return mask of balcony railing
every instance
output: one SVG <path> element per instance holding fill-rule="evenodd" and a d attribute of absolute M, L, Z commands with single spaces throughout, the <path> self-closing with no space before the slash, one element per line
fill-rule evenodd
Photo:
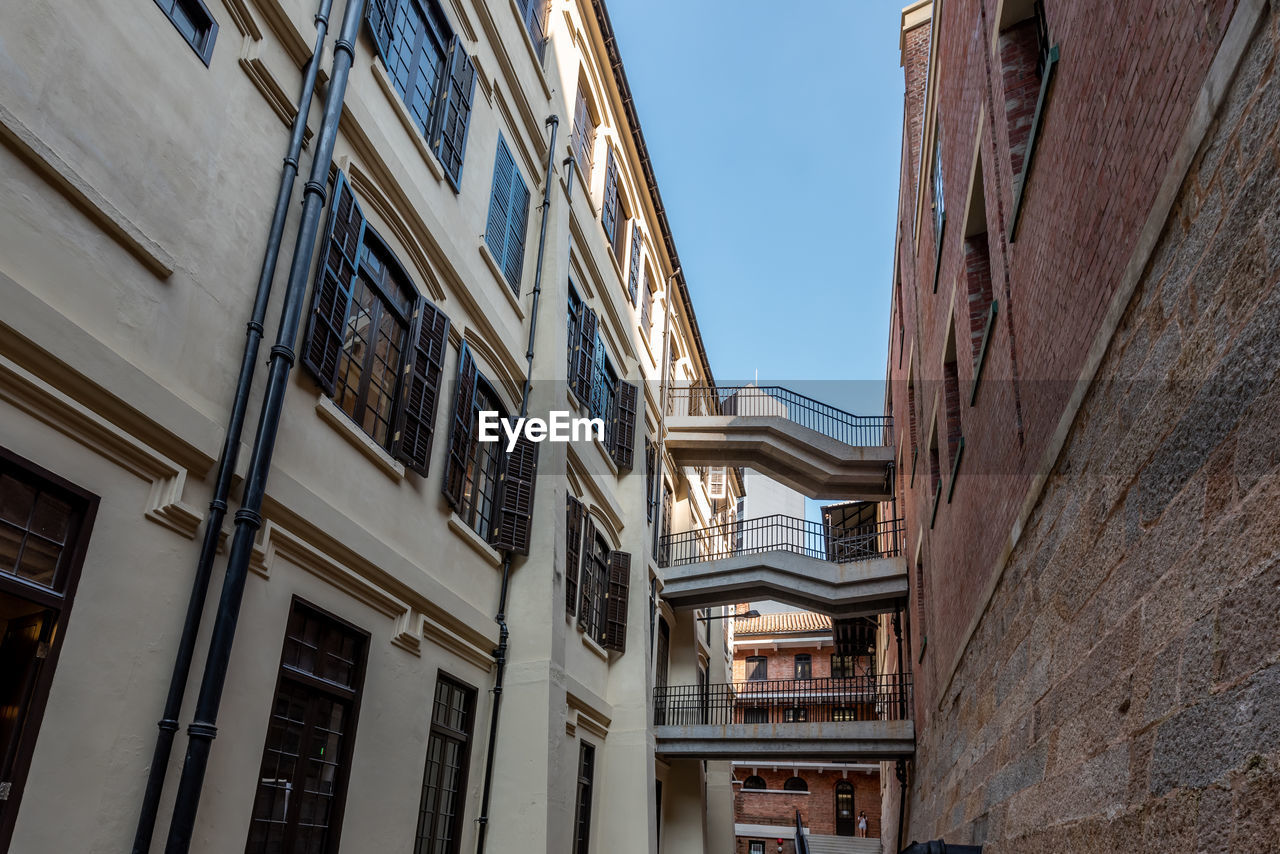
<path fill-rule="evenodd" d="M 876 674 L 850 677 L 788 680 L 762 680 L 705 685 L 657 686 L 654 691 L 655 725 L 691 726 L 700 725 L 724 726 L 734 724 L 781 724 L 819 722 L 895 721 L 910 719 L 912 676 L 908 674 Z"/>
<path fill-rule="evenodd" d="M 857 416 L 782 387 L 745 385 L 741 386 L 675 386 L 668 391 L 668 416 L 778 416 L 851 446 L 878 446 L 890 444 L 892 418 L 885 416 Z"/>
<path fill-rule="evenodd" d="M 843 563 L 901 555 L 905 525 L 901 519 L 843 527 L 833 527 L 820 522 L 781 515 L 772 515 L 755 519 L 742 520 L 661 537 L 659 541 L 658 560 L 661 567 L 678 566 L 709 560 L 776 551 L 786 551 L 821 560 Z"/>

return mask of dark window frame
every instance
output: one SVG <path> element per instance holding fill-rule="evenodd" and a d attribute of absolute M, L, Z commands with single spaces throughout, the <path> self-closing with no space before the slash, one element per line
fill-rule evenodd
<path fill-rule="evenodd" d="M 439 820 L 438 799 L 436 803 L 437 811 L 431 814 L 432 818 L 428 836 L 423 836 L 426 803 L 428 798 L 428 775 L 432 741 L 439 739 L 461 743 L 458 776 L 453 793 L 458 806 L 450 820 L 450 844 L 446 851 L 450 854 L 456 854 L 460 850 L 466 799 L 471 743 L 474 733 L 478 692 L 476 687 L 442 670 L 438 670 L 431 700 L 432 710 L 419 811 L 418 822 L 415 832 L 415 854 L 427 854 L 433 841 L 435 822 Z M 463 693 L 468 702 L 462 730 L 455 729 L 444 722 L 436 721 L 436 697 L 442 683 Z"/>
<path fill-rule="evenodd" d="M 0 445 L 0 473 L 17 472 L 19 481 L 39 481 L 42 489 L 58 493 L 78 512 L 78 518 L 70 521 L 52 586 L 44 586 L 22 579 L 15 574 L 0 573 L 0 592 L 57 611 L 47 654 L 34 680 L 26 707 L 22 714 L 22 730 L 16 734 L 16 745 L 8 768 L 0 767 L 11 786 L 5 809 L 0 810 L 0 850 L 7 850 L 17 820 L 35 746 L 42 724 L 68 623 L 73 607 L 100 501 L 100 497 Z"/>
<path fill-rule="evenodd" d="M 360 248 L 360 261 L 344 325 L 347 332 L 340 354 L 333 401 L 354 424 L 384 450 L 392 452 L 398 412 L 406 397 L 403 381 L 405 360 L 409 358 L 411 348 L 412 314 L 419 293 L 390 249 L 371 227 L 366 226 Z M 354 339 L 354 330 L 350 329 L 355 311 L 360 308 L 359 297 L 363 291 L 372 295 L 368 327 L 375 339 L 366 342 L 366 350 L 357 369 L 357 380 L 350 412 L 346 407 L 344 391 L 349 387 L 342 366 L 352 359 L 348 346 Z M 381 387 L 375 393 L 372 381 L 379 356 L 383 318 L 391 317 L 399 336 L 394 343 L 396 355 L 390 390 Z M 384 395 L 388 400 L 386 420 L 375 414 L 375 424 L 372 433 L 365 423 L 371 406 L 376 410 Z M 371 261 L 381 269 L 370 271 Z"/>
<path fill-rule="evenodd" d="M 789 778 L 783 783 L 783 791 L 806 792 L 810 791 L 807 783 L 802 777 L 794 776 Z"/>
<path fill-rule="evenodd" d="M 588 854 L 590 847 L 590 838 L 593 798 L 596 746 L 582 739 L 579 743 L 579 752 L 576 781 L 574 832 L 573 854 Z"/>
<path fill-rule="evenodd" d="M 463 474 L 462 493 L 456 513 L 469 528 L 488 542 L 493 532 L 498 498 L 498 485 L 502 461 L 502 442 L 473 441 L 471 445 Z M 492 383 L 477 371 L 472 407 L 472 424 L 478 426 L 481 411 L 496 411 L 501 419 L 507 416 L 506 408 Z M 478 475 L 485 476 L 480 489 L 475 489 Z M 484 471 L 479 470 L 483 463 Z"/>
<path fill-rule="evenodd" d="M 336 854 L 339 850 L 351 766 L 358 725 L 371 636 L 369 632 L 329 611 L 295 595 L 290 600 L 276 681 L 272 694 L 272 710 L 262 752 L 264 763 L 271 741 L 271 720 L 276 716 L 274 704 L 286 687 L 300 687 L 314 692 L 312 699 L 321 695 L 347 706 L 346 726 L 337 764 L 344 772 L 335 784 L 329 813 L 331 817 L 322 851 L 326 854 Z M 359 644 L 354 656 L 352 685 L 343 685 L 286 663 L 290 640 L 289 625 L 295 613 L 305 611 L 349 633 Z M 306 749 L 314 735 L 307 731 L 299 742 L 298 754 L 299 760 L 306 755 Z M 255 850 L 249 847 L 252 842 L 253 820 L 251 811 L 249 832 L 244 851 L 248 854 L 254 854 Z M 258 806 L 256 793 L 252 810 Z M 294 824 L 296 828 L 298 814 L 294 812 Z M 261 781 L 261 769 L 257 777 Z"/>
<path fill-rule="evenodd" d="M 749 656 L 745 659 L 746 665 L 745 673 L 746 681 L 768 681 L 767 664 L 768 660 L 766 656 L 760 656 Z"/>
<path fill-rule="evenodd" d="M 809 654 L 796 654 L 793 659 L 794 673 L 795 680 L 810 680 L 813 678 L 812 673 L 812 656 Z"/>
<path fill-rule="evenodd" d="M 767 790 L 767 785 L 764 779 L 757 775 L 749 775 L 743 782 L 742 789 L 749 791 L 763 791 Z"/>
<path fill-rule="evenodd" d="M 219 27 L 216 20 L 202 0 L 155 0 L 156 4 L 200 59 L 207 68 L 210 64 Z M 175 18 L 175 12 L 181 6 L 185 17 L 192 23 L 194 31 L 189 33 Z M 193 19 L 192 12 L 202 15 L 205 21 L 199 22 Z"/>

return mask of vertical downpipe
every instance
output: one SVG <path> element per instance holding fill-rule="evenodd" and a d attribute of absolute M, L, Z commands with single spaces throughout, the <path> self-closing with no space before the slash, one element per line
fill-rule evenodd
<path fill-rule="evenodd" d="M 271 349 L 269 376 L 247 472 L 242 506 L 235 515 L 235 530 L 193 721 L 188 729 L 189 741 L 166 843 L 165 854 L 186 854 L 189 848 L 226 677 L 254 540 L 262 521 L 260 513 L 290 373 L 295 360 L 294 348 L 300 324 L 320 218 L 325 205 L 327 180 L 338 130 L 338 125 L 365 0 L 348 0 L 338 38 L 309 180 L 305 184 L 302 214 L 288 278 L 276 342 Z"/>
<path fill-rule="evenodd" d="M 134 854 L 146 854 L 150 849 L 156 818 L 194 653 L 196 641 L 227 508 L 227 502 L 238 457 L 251 387 L 290 201 L 293 190 L 323 46 L 326 39 L 332 0 L 321 0 L 315 18 L 316 36 L 312 53 L 305 69 L 301 93 L 281 174 L 279 188 L 246 336 L 232 407 L 217 470 L 214 489 L 179 644 L 147 780 L 132 850 Z"/>
<path fill-rule="evenodd" d="M 483 854 L 486 842 L 493 767 L 496 753 L 496 739 L 503 689 L 509 633 L 505 617 L 513 553 L 506 550 L 503 560 L 500 596 L 495 621 L 499 627 L 499 642 L 493 653 L 495 664 L 495 678 L 487 743 L 480 809 L 477 819 L 477 853 Z M 554 169 L 555 144 L 559 118 L 552 114 L 545 122 L 551 128 L 542 206 L 541 220 L 530 315 L 531 315 L 526 354 L 526 378 L 523 385 L 520 406 L 520 417 L 524 418 L 528 412 L 535 348 L 535 340 L 547 225 Z M 570 193 L 572 188 L 570 171 Z"/>

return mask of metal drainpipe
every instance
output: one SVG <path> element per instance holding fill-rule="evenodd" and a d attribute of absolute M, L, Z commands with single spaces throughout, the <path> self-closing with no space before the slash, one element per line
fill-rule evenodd
<path fill-rule="evenodd" d="M 323 117 L 317 136 L 309 180 L 305 184 L 301 218 L 289 274 L 276 342 L 271 349 L 269 375 L 248 468 L 241 508 L 234 514 L 235 530 L 196 707 L 195 718 L 188 728 L 189 740 L 168 834 L 165 854 L 186 854 L 189 847 L 225 681 L 255 537 L 262 521 L 260 513 L 290 373 L 295 360 L 295 347 L 320 219 L 325 205 L 327 182 L 347 83 L 365 0 L 347 0 L 326 94 Z"/>
<path fill-rule="evenodd" d="M 326 38 L 332 0 L 321 0 L 315 19 L 316 36 L 312 54 L 307 63 L 287 153 L 284 158 L 278 194 L 245 341 L 238 378 L 216 476 L 214 488 L 183 627 L 148 776 L 133 845 L 133 854 L 146 854 L 150 849 L 158 808 L 189 674 L 213 565 L 221 535 L 242 436 L 248 401 L 264 328 L 264 322 L 295 179 L 323 45 Z"/>
<path fill-rule="evenodd" d="M 895 850 L 901 852 L 903 848 L 904 825 L 907 781 L 906 760 L 899 758 L 896 763 L 896 776 L 900 784 L 900 798 L 897 833 L 897 846 Z"/>
<path fill-rule="evenodd" d="M 495 664 L 495 676 L 481 798 L 480 812 L 477 818 L 477 853 L 483 854 L 486 842 L 493 767 L 496 753 L 496 738 L 504 681 L 509 632 L 505 619 L 505 614 L 513 553 L 507 550 L 503 555 L 502 577 L 498 607 L 495 620 L 499 627 L 499 642 L 493 653 Z M 520 402 L 520 418 L 526 417 L 531 389 L 538 307 L 541 293 L 541 281 L 554 166 L 555 144 L 559 120 L 557 115 L 547 117 L 546 124 L 551 127 L 540 229 L 530 315 L 530 325 L 526 354 L 527 369 Z M 572 191 L 572 171 L 568 190 Z"/>

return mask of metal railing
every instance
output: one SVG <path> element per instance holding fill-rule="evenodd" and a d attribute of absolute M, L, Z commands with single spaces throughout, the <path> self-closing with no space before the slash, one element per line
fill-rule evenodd
<path fill-rule="evenodd" d="M 842 563 L 896 556 L 902 552 L 905 523 L 900 519 L 837 528 L 820 522 L 781 515 L 772 515 L 755 519 L 737 520 L 725 524 L 662 536 L 659 541 L 657 558 L 660 567 L 678 566 L 703 561 L 776 551 L 785 551 L 822 560 Z"/>
<path fill-rule="evenodd" d="M 891 444 L 892 417 L 887 416 L 858 416 L 779 386 L 673 386 L 668 391 L 668 416 L 775 416 L 780 417 L 852 446 L 878 446 Z"/>
<path fill-rule="evenodd" d="M 655 725 L 692 726 L 696 725 L 773 724 L 910 720 L 912 675 L 893 673 L 834 678 L 750 681 L 704 685 L 679 685 L 657 686 L 654 690 Z"/>

